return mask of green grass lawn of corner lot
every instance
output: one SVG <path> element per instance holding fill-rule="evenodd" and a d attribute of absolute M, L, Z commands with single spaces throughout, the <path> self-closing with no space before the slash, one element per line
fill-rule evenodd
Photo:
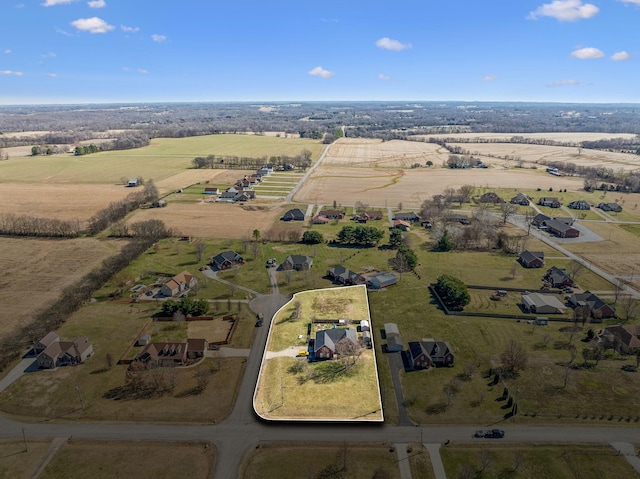
<path fill-rule="evenodd" d="M 342 471 L 337 475 L 331 476 L 346 479 L 369 479 L 373 477 L 382 477 L 390 479 L 400 479 L 400 474 L 395 449 L 382 445 L 339 444 L 331 445 L 305 444 L 262 444 L 246 457 L 241 468 L 241 474 L 244 479 L 255 479 L 283 477 L 283 471 L 296 471 L 296 475 L 300 477 L 326 477 L 321 475 L 325 471 L 329 471 L 331 466 L 335 466 Z M 381 476 L 375 476 L 376 472 Z"/>
<path fill-rule="evenodd" d="M 345 368 L 342 359 L 312 362 L 306 359 L 277 353 L 288 350 L 306 349 L 307 332 L 311 331 L 312 337 L 317 327 L 312 321 L 345 319 L 347 327 L 355 329 L 361 320 L 370 318 L 365 286 L 345 287 L 302 292 L 295 295 L 293 299 L 278 312 L 272 323 L 254 397 L 254 408 L 261 417 L 272 420 L 287 420 L 382 421 L 383 417 L 375 354 L 373 349 L 360 348 L 359 356 L 352 366 Z M 298 317 L 294 318 L 292 314 L 299 307 Z"/>
<path fill-rule="evenodd" d="M 637 474 L 623 456 L 617 455 L 613 449 L 605 445 L 580 445 L 573 444 L 548 446 L 534 445 L 484 445 L 454 445 L 443 448 L 440 451 L 447 477 L 507 477 L 517 479 L 539 478 L 544 479 L 572 479 L 578 477 L 586 479 L 598 479 L 604 477 L 612 477 L 624 479 L 637 477 Z"/>

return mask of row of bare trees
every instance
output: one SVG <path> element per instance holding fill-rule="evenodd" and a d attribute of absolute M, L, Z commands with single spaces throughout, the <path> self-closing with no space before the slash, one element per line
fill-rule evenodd
<path fill-rule="evenodd" d="M 0 235 L 24 236 L 43 237 L 70 238 L 78 237 L 82 232 L 81 224 L 79 220 L 62 220 L 51 218 L 46 218 L 24 215 L 7 214 L 0 216 Z"/>

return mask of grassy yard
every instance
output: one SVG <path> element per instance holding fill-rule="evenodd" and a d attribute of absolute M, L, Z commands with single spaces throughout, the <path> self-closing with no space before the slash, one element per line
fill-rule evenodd
<path fill-rule="evenodd" d="M 363 349 L 359 358 L 351 367 L 345 368 L 341 360 L 309 362 L 305 359 L 284 356 L 268 357 L 263 361 L 254 400 L 254 407 L 261 416 L 272 419 L 349 420 L 382 420 L 380 392 L 373 349 Z M 356 322 L 369 318 L 366 290 L 362 286 L 356 287 L 311 291 L 297 294 L 289 304 L 278 313 L 274 319 L 267 344 L 267 354 L 282 351 L 292 347 L 296 350 L 304 347 L 305 342 L 298 339 L 301 334 L 305 339 L 308 326 L 312 319 L 346 319 Z M 298 318 L 291 318 L 297 302 L 300 310 Z"/>
<path fill-rule="evenodd" d="M 110 479 L 120 477 L 135 477 L 143 479 L 151 479 L 169 477 L 187 477 L 200 478 L 209 476 L 214 467 L 216 455 L 215 447 L 209 443 L 183 442 L 170 443 L 166 442 L 118 442 L 75 440 L 71 439 L 58 451 L 39 477 L 45 479 L 90 477 L 97 479 Z"/>
<path fill-rule="evenodd" d="M 6 478 L 25 479 L 30 478 L 46 455 L 51 442 L 43 439 L 34 440 L 27 437 L 27 448 L 25 451 L 25 443 L 21 440 L 0 440 L 0 477 Z"/>
<path fill-rule="evenodd" d="M 339 477 L 345 479 L 370 479 L 378 471 L 384 471 L 387 475 L 381 476 L 390 479 L 399 479 L 400 475 L 397 463 L 397 457 L 394 450 L 384 446 L 349 444 L 324 445 L 290 444 L 266 444 L 261 446 L 249 455 L 242 466 L 240 477 L 247 479 L 278 478 L 285 477 L 284 470 L 287 477 L 318 477 L 323 470 L 329 466 L 336 465 L 340 469 L 344 468 Z"/>
<path fill-rule="evenodd" d="M 577 477 L 585 479 L 598 479 L 603 477 L 634 478 L 638 475 L 622 456 L 618 456 L 609 446 L 574 445 L 543 446 L 533 445 L 521 446 L 519 445 L 473 446 L 455 445 L 440 449 L 447 477 L 493 477 L 557 479 L 572 479 Z M 469 472 L 471 476 L 462 476 Z"/>
<path fill-rule="evenodd" d="M 199 366 L 185 369 L 159 370 L 166 381 L 173 374 L 174 388 L 143 398 L 130 394 L 125 386 L 126 365 L 116 365 L 117 361 L 144 328 L 148 327 L 150 316 L 154 310 L 115 304 L 95 303 L 85 307 L 73 315 L 58 332 L 64 340 L 87 335 L 94 346 L 94 355 L 80 366 L 60 368 L 54 371 L 39 371 L 23 376 L 0 396 L 0 409 L 6 413 L 25 417 L 78 419 L 83 420 L 134 421 L 220 422 L 230 412 L 244 367 L 243 358 L 207 359 Z M 232 346 L 245 347 L 254 333 L 253 327 L 243 326 L 237 329 Z M 211 372 L 206 390 L 198 395 L 195 391 L 196 381 L 194 374 L 198 368 L 207 368 Z M 247 323 L 253 324 L 253 316 L 241 312 Z M 80 389 L 84 408 L 80 401 L 76 386 Z M 175 331 L 176 337 L 185 335 Z M 167 338 L 173 336 L 165 332 Z"/>
<path fill-rule="evenodd" d="M 435 479 L 435 475 L 428 450 L 419 444 L 411 444 L 412 451 L 409 456 L 409 463 L 410 463 L 412 479 Z"/>

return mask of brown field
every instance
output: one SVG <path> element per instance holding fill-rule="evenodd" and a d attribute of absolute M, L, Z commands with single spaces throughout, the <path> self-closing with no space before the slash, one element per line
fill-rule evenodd
<path fill-rule="evenodd" d="M 547 161 L 560 162 L 569 162 L 581 166 L 612 168 L 616 170 L 623 169 L 627 171 L 637 170 L 640 166 L 640 156 L 631 154 L 596 150 L 582 149 L 579 156 L 577 147 L 567 147 L 504 143 L 489 144 L 481 143 L 461 143 L 457 144 L 451 143 L 450 146 L 459 146 L 474 155 L 485 157 L 494 156 L 506 156 L 519 157 L 525 162 L 531 164 Z M 494 158 L 486 158 L 488 164 L 498 163 L 500 159 Z M 512 162 L 511 167 L 516 165 Z"/>
<path fill-rule="evenodd" d="M 534 139 L 545 139 L 562 142 L 571 142 L 576 143 L 584 141 L 594 141 L 602 139 L 621 138 L 634 138 L 636 134 L 619 133 L 581 132 L 546 132 L 542 133 L 450 133 L 423 135 L 416 135 L 411 138 L 422 138 L 426 139 L 431 138 L 460 138 L 471 139 L 475 138 L 486 139 L 503 139 L 507 140 L 515 136 Z"/>
<path fill-rule="evenodd" d="M 396 167 L 407 168 L 416 163 L 420 163 L 423 167 L 427 160 L 431 160 L 434 164 L 439 165 L 448 158 L 448 151 L 436 144 L 421 142 L 394 140 L 386 142 L 373 139 L 358 139 L 344 138 L 332 145 L 323 161 L 323 165 L 327 166 L 331 165 L 351 167 L 366 167 L 391 168 Z"/>
<path fill-rule="evenodd" d="M 194 184 L 209 181 L 211 186 L 224 185 L 230 186 L 240 179 L 249 174 L 253 174 L 254 170 L 235 170 L 213 169 L 189 169 L 155 182 L 161 195 L 181 188 L 185 188 Z"/>
<path fill-rule="evenodd" d="M 280 218 L 284 211 L 281 203 L 262 203 L 255 201 L 247 205 L 201 202 L 196 204 L 170 203 L 164 208 L 159 208 L 140 210 L 130 218 L 130 222 L 142 221 L 152 219 L 160 219 L 178 235 L 187 235 L 199 237 L 239 239 L 246 235 L 250 238 L 254 228 L 265 232 Z"/>
<path fill-rule="evenodd" d="M 104 208 L 110 203 L 123 198 L 132 191 L 120 185 L 97 184 L 89 185 L 39 184 L 23 183 L 0 183 L 0 214 L 27 215 L 65 220 L 75 220 L 86 221 L 95 213 Z"/>
<path fill-rule="evenodd" d="M 224 341 L 233 323 L 229 321 L 223 321 L 221 317 L 211 321 L 188 321 L 188 338 L 200 338 L 205 339 L 210 343 L 215 343 Z"/>
<path fill-rule="evenodd" d="M 424 200 L 443 192 L 446 187 L 456 188 L 468 184 L 480 187 L 498 187 L 507 186 L 520 189 L 534 189 L 539 187 L 545 190 L 552 186 L 555 191 L 561 188 L 576 191 L 582 189 L 583 181 L 577 178 L 552 176 L 539 170 L 515 169 L 511 170 L 481 169 L 456 170 L 444 168 L 394 169 L 370 169 L 329 166 L 322 165 L 315 170 L 296 194 L 294 200 L 302 203 L 329 204 L 334 201 L 343 205 L 350 205 L 357 201 L 374 206 L 395 206 L 402 201 L 404 207 L 418 208 Z"/>
<path fill-rule="evenodd" d="M 96 266 L 105 258 L 114 253 L 118 246 L 117 242 L 100 241 L 95 239 L 47 240 L 20 238 L 5 238 L 0 238 L 0 262 L 3 266 L 3 275 L 0 281 L 0 321 L 0 336 L 32 321 L 34 313 L 57 299 L 65 288 Z"/>

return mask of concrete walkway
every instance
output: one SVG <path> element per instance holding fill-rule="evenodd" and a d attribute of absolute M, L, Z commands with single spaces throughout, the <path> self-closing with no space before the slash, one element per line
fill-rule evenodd
<path fill-rule="evenodd" d="M 64 437 L 58 437 L 54 438 L 44 458 L 40 462 L 36 468 L 29 477 L 31 479 L 37 479 L 58 451 L 70 438 Z"/>
<path fill-rule="evenodd" d="M 620 455 L 622 455 L 638 474 L 640 474 L 640 459 L 638 458 L 637 453 L 633 444 L 624 442 L 614 442 L 610 443 L 613 448 L 617 450 Z"/>
<path fill-rule="evenodd" d="M 24 374 L 35 367 L 36 357 L 33 356 L 22 359 L 0 382 L 0 393 L 10 386 L 10 385 Z"/>
<path fill-rule="evenodd" d="M 434 474 L 436 479 L 446 479 L 446 475 L 440 454 L 440 449 L 441 445 L 438 443 L 428 443 L 424 445 L 429 453 L 431 463 L 433 468 Z"/>
<path fill-rule="evenodd" d="M 398 460 L 398 466 L 400 474 L 401 479 L 412 479 L 412 477 L 409 459 L 408 460 L 409 455 L 407 451 L 408 444 L 404 443 L 394 444 Z"/>

